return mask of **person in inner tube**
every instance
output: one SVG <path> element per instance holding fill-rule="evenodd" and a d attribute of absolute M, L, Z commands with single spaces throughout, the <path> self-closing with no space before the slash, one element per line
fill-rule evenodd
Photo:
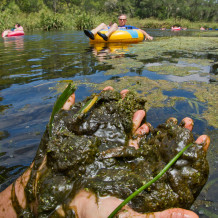
<path fill-rule="evenodd" d="M 23 27 L 18 23 L 16 23 L 14 28 L 9 29 L 4 31 L 3 36 L 4 37 L 5 37 L 10 33 L 16 31 L 23 31 Z"/>
<path fill-rule="evenodd" d="M 119 29 L 123 29 L 121 28 L 128 29 L 137 29 L 142 32 L 145 37 L 145 41 L 146 39 L 151 40 L 153 40 L 153 37 L 151 36 L 143 30 L 140 29 L 136 27 L 130 25 L 126 25 L 127 20 L 127 16 L 125 14 L 121 14 L 118 18 L 118 23 L 120 24 L 115 23 L 108 27 L 109 26 L 104 23 L 102 23 L 98 26 L 92 30 L 90 31 L 86 29 L 84 31 L 85 35 L 89 37 L 89 38 L 93 40 L 95 39 L 95 35 L 97 34 L 101 37 L 106 41 L 108 41 L 109 38 L 112 33 Z M 108 29 L 108 32 L 104 34 L 99 32 L 100 31 L 104 29 Z"/>
<path fill-rule="evenodd" d="M 23 27 L 18 23 L 14 25 L 16 26 L 15 27 L 14 31 L 23 31 Z"/>
<path fill-rule="evenodd" d="M 9 31 L 23 31 L 23 27 L 18 23 L 16 23 L 14 28 L 13 28 Z"/>

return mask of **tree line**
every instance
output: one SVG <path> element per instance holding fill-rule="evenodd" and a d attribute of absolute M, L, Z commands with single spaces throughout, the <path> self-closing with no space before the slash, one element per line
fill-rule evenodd
<path fill-rule="evenodd" d="M 80 9 L 81 11 L 93 13 L 97 14 L 110 13 L 114 14 L 114 13 L 118 14 L 122 13 L 127 14 L 131 17 L 136 17 L 142 19 L 153 17 L 162 20 L 171 18 L 178 19 L 186 19 L 192 21 L 204 21 L 211 22 L 209 21 L 218 22 L 218 0 L 153 0 L 86 0 L 0 0 L 0 11 L 2 12 L 6 10 L 11 4 L 17 5 L 21 12 L 28 13 L 37 12 L 45 6 L 51 10 L 55 13 L 61 13 L 70 12 L 72 13 L 76 10 Z"/>

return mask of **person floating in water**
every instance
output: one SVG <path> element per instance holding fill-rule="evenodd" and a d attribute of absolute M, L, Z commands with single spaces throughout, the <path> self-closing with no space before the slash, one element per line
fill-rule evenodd
<path fill-rule="evenodd" d="M 118 23 L 115 23 L 110 26 L 109 26 L 104 23 L 102 23 L 98 26 L 90 31 L 86 29 L 84 31 L 85 35 L 89 37 L 89 38 L 93 40 L 95 39 L 95 35 L 97 34 L 101 37 L 107 42 L 112 33 L 119 29 L 137 29 L 142 32 L 145 37 L 145 39 L 152 40 L 153 40 L 153 37 L 151 36 L 143 30 L 140 29 L 136 27 L 130 25 L 126 25 L 127 20 L 127 16 L 125 14 L 121 14 L 118 18 L 118 21 L 119 25 L 116 24 Z M 100 31 L 104 29 L 108 29 L 108 32 L 104 34 L 99 32 Z"/>
<path fill-rule="evenodd" d="M 16 23 L 14 28 L 9 29 L 4 31 L 3 35 L 2 36 L 2 37 L 6 37 L 9 33 L 17 31 L 24 31 L 23 27 L 18 23 Z"/>

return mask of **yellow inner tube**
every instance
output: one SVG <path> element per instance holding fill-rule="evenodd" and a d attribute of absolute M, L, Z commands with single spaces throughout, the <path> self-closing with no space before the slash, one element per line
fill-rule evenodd
<path fill-rule="evenodd" d="M 125 29 L 121 30 L 118 30 L 113 33 L 112 33 L 107 42 L 117 42 L 132 43 L 140 42 L 144 40 L 144 36 L 142 32 L 137 29 Z M 106 42 L 106 41 L 97 34 L 95 35 L 95 39 L 93 40 L 90 39 L 90 42 Z M 103 31 L 99 31 L 104 34 L 107 33 L 108 30 L 101 30 Z"/>

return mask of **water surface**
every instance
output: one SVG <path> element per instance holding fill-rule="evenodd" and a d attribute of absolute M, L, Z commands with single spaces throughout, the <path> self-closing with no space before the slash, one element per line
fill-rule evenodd
<path fill-rule="evenodd" d="M 155 102 L 151 103 L 147 112 L 147 121 L 155 126 L 169 117 L 174 115 L 179 120 L 190 115 L 194 120 L 195 126 L 193 131 L 196 137 L 204 133 L 210 135 L 212 142 L 208 153 L 211 170 L 208 182 L 192 208 L 202 217 L 209 217 L 216 213 L 217 207 L 217 161 L 214 155 L 217 151 L 216 145 L 217 139 L 217 127 L 208 119 L 214 119 L 210 111 L 208 118 L 202 115 L 208 108 L 207 102 L 202 102 L 200 97 L 196 97 L 197 87 L 195 91 L 186 87 L 188 83 L 208 88 L 217 83 L 217 53 L 202 51 L 197 52 L 168 50 L 161 55 L 153 54 L 149 57 L 152 52 L 158 51 L 158 46 L 145 55 L 145 49 L 140 51 L 140 46 L 147 45 L 148 50 L 151 42 L 142 42 L 147 44 L 128 45 L 112 44 L 91 45 L 88 40 L 81 31 L 60 31 L 56 32 L 38 32 L 28 33 L 24 36 L 0 39 L 0 113 L 0 181 L 2 190 L 23 172 L 33 159 L 56 99 L 60 92 L 68 81 L 75 81 L 77 85 L 76 101 L 80 101 L 94 92 L 99 92 L 99 86 L 112 82 L 122 87 L 137 87 L 136 91 L 148 97 L 160 89 L 161 95 L 155 96 Z M 170 31 L 148 30 L 149 34 L 155 37 L 153 43 L 163 38 L 173 38 L 182 36 L 189 37 L 210 36 L 210 33 L 206 33 L 190 30 L 174 33 Z M 150 83 L 158 81 L 158 85 L 153 84 L 152 89 L 148 89 L 147 94 L 142 91 L 148 87 L 144 79 Z M 217 101 L 217 93 L 215 92 L 213 98 Z M 181 75 L 186 69 L 188 73 Z M 133 79 L 141 78 L 141 82 Z M 213 35 L 217 36 L 215 31 Z M 59 83 L 65 81 L 66 83 Z"/>

